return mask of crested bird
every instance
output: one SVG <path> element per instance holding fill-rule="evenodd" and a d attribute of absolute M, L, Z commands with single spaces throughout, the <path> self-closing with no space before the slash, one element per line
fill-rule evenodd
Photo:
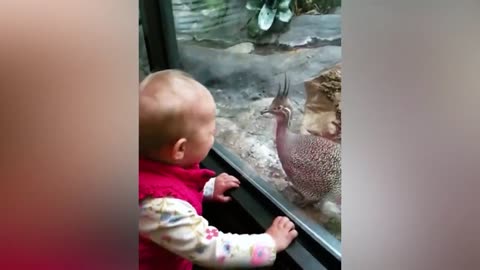
<path fill-rule="evenodd" d="M 326 198 L 326 195 L 332 195 L 338 204 L 341 199 L 341 169 L 340 165 L 341 157 L 341 148 L 339 143 L 335 142 L 328 138 L 307 134 L 297 134 L 290 131 L 289 128 L 291 122 L 293 109 L 288 98 L 290 85 L 285 74 L 285 80 L 283 90 L 280 83 L 276 96 L 269 107 L 261 112 L 262 116 L 267 113 L 275 116 L 276 125 L 275 132 L 275 141 L 278 158 L 284 171 L 287 176 L 287 180 L 292 184 L 292 188 L 299 193 L 302 197 L 298 203 L 301 206 L 305 206 L 315 204 Z"/>

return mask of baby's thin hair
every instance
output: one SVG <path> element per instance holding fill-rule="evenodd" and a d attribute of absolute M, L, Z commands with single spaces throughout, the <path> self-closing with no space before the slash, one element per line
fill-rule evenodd
<path fill-rule="evenodd" d="M 153 72 L 149 74 L 144 78 L 140 84 L 140 90 L 144 89 L 146 85 L 147 85 L 157 76 L 162 75 L 166 75 L 170 74 L 179 78 L 181 78 L 195 80 L 195 78 L 190 74 L 182 70 L 178 69 L 165 69 L 167 70 L 156 71 L 158 72 Z"/>
<path fill-rule="evenodd" d="M 141 154 L 145 154 L 152 150 L 156 150 L 161 147 L 173 142 L 181 137 L 189 133 L 189 127 L 181 124 L 186 117 L 185 112 L 178 108 L 171 108 L 172 104 L 168 104 L 164 108 L 154 97 L 148 98 L 149 94 L 142 99 L 141 93 L 140 99 L 139 148 Z M 171 79 L 178 79 L 187 81 L 196 82 L 194 78 L 188 73 L 184 71 L 176 69 L 168 69 L 149 74 L 140 84 L 140 92 L 146 89 L 153 83 L 155 84 L 150 87 L 155 87 L 159 92 L 162 87 L 168 92 L 167 88 L 173 88 Z M 173 99 L 176 94 L 175 90 L 170 89 Z M 159 79 L 161 81 L 154 82 L 155 79 Z M 171 101 L 175 104 L 175 99 Z"/>

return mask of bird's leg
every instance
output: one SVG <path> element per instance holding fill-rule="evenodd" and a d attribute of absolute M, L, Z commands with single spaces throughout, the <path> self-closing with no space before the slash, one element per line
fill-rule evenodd
<path fill-rule="evenodd" d="M 283 193 L 286 198 L 295 204 L 297 204 L 297 201 L 301 200 L 303 196 L 301 194 L 291 183 L 292 182 L 287 182 L 289 183 L 285 189 L 283 189 Z"/>
<path fill-rule="evenodd" d="M 292 184 L 285 189 L 285 190 L 287 197 L 295 204 L 301 208 L 305 208 L 306 207 L 311 206 L 318 202 L 318 198 L 310 198 L 309 196 L 305 196 L 299 189 Z"/>
<path fill-rule="evenodd" d="M 302 199 L 295 203 L 301 208 L 305 208 L 313 205 L 319 201 L 317 200 L 311 200 L 307 199 L 304 197 L 302 197 Z"/>
<path fill-rule="evenodd" d="M 296 203 L 299 207 L 304 208 L 312 206 L 318 203 L 318 198 L 311 198 L 302 194 L 301 193 L 302 198 L 297 202 Z"/>

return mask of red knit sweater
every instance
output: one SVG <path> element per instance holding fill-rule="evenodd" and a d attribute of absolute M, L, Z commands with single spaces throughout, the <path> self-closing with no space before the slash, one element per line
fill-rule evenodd
<path fill-rule="evenodd" d="M 198 215 L 202 214 L 203 189 L 207 181 L 211 178 L 215 176 L 215 172 L 205 169 L 200 169 L 198 164 L 188 169 L 177 166 L 155 162 L 144 159 L 140 159 L 139 164 L 139 204 L 146 198 L 157 198 L 168 197 L 180 199 L 189 202 L 196 210 Z M 150 240 L 139 236 L 139 270 L 191 270 L 193 266 L 191 262 L 183 258 L 164 249 Z"/>

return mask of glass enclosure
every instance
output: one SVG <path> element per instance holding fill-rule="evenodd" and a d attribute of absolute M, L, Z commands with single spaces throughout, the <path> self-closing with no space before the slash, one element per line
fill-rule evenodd
<path fill-rule="evenodd" d="M 181 64 L 183 69 L 191 74 L 211 91 L 217 106 L 217 128 L 216 141 L 223 149 L 238 157 L 236 167 L 259 174 L 264 183 L 257 183 L 283 210 L 316 239 L 338 246 L 341 239 L 340 160 L 341 108 L 340 103 L 341 83 L 341 24 L 340 1 L 330 0 L 279 0 L 275 1 L 249 0 L 171 0 Z M 277 105 L 284 105 L 277 110 L 278 116 L 263 112 L 273 103 L 272 109 L 277 109 Z M 279 92 L 288 98 L 275 98 Z M 286 128 L 292 133 L 281 133 Z"/>
<path fill-rule="evenodd" d="M 139 19 L 139 81 L 141 82 L 150 72 L 147 51 L 144 36 L 141 19 L 140 21 Z"/>

